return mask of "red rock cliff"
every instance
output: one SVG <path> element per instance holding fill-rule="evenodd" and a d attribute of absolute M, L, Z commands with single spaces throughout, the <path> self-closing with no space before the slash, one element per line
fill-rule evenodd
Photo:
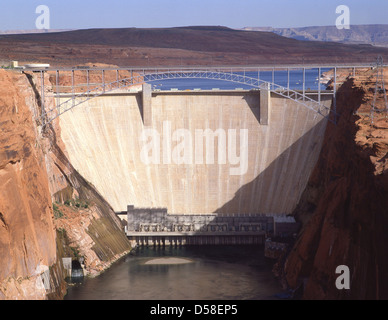
<path fill-rule="evenodd" d="M 25 102 L 25 98 L 17 87 L 23 84 L 23 78 L 10 72 L 0 70 L 0 212 L 0 299 L 5 298 L 20 299 L 18 298 L 37 299 L 45 298 L 45 289 L 38 285 L 40 272 L 56 263 L 56 239 L 52 216 L 52 202 L 47 182 L 48 178 L 45 170 L 44 157 L 40 149 L 36 147 L 36 138 L 31 113 Z"/>
<path fill-rule="evenodd" d="M 55 121 L 42 131 L 40 120 L 42 104 L 40 93 L 39 81 L 34 74 L 21 74 L 10 71 L 0 70 L 0 295 L 0 299 L 61 299 L 66 292 L 65 271 L 62 262 L 62 257 L 84 258 L 84 266 L 86 274 L 95 275 L 107 268 L 114 261 L 130 250 L 131 246 L 122 230 L 121 224 L 110 206 L 88 182 L 73 168 L 66 155 L 66 151 L 60 137 L 60 127 Z M 53 98 L 46 98 L 45 107 L 51 109 L 54 105 Z M 45 75 L 48 84 L 50 75 Z M 46 94 L 51 89 L 47 85 Z"/>
<path fill-rule="evenodd" d="M 304 283 L 304 299 L 388 299 L 388 259 L 387 255 L 388 229 L 388 120 L 384 114 L 375 114 L 376 119 L 373 126 L 369 118 L 374 87 L 372 70 L 370 76 L 366 80 L 358 81 L 349 78 L 338 91 L 337 102 L 339 117 L 337 125 L 329 123 L 326 131 L 325 140 L 321 154 L 307 187 L 295 212 L 297 218 L 304 222 L 304 227 L 285 264 L 285 278 L 293 289 Z M 334 284 L 339 275 L 335 273 L 338 265 L 347 265 L 350 270 L 350 290 L 338 290 Z M 381 107 L 383 101 L 378 101 Z"/>

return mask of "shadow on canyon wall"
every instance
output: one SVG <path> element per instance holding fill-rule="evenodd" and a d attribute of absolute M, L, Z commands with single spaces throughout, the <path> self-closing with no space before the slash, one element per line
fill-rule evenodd
<path fill-rule="evenodd" d="M 376 175 L 373 160 L 376 150 L 385 146 L 374 142 L 373 150 L 367 146 L 356 142 L 356 136 L 367 134 L 357 121 L 361 118 L 353 114 L 364 102 L 364 91 L 354 85 L 353 80 L 347 80 L 337 92 L 337 110 L 340 116 L 336 125 L 329 122 L 326 131 L 321 153 L 304 192 L 294 213 L 299 221 L 303 222 L 304 226 L 294 247 L 285 262 L 283 275 L 292 288 L 296 288 L 301 281 L 305 283 L 304 299 L 387 299 L 388 295 L 387 273 L 383 271 L 388 269 L 387 249 L 388 237 L 387 227 L 388 223 L 388 200 L 386 196 L 388 192 L 388 184 L 387 173 Z M 335 269 L 340 265 L 347 265 L 350 271 L 350 290 L 338 290 L 334 284 L 338 276 Z"/>

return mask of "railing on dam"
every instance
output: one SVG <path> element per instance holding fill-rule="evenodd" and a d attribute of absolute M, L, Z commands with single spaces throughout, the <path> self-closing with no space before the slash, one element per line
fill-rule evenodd
<path fill-rule="evenodd" d="M 134 208 L 134 206 L 128 206 L 126 214 L 127 223 L 126 226 L 126 234 L 129 239 L 134 241 L 138 244 L 156 244 L 160 245 L 179 244 L 193 244 L 197 245 L 214 244 L 263 244 L 266 237 L 271 236 L 278 236 L 287 237 L 298 231 L 299 224 L 292 218 L 273 215 L 255 214 L 250 215 L 246 214 L 223 215 L 215 214 L 192 214 L 188 215 L 168 214 L 167 209 L 161 208 Z"/>
<path fill-rule="evenodd" d="M 83 103 L 99 96 L 110 93 L 128 93 L 128 89 L 141 84 L 158 80 L 175 79 L 205 79 L 226 81 L 244 85 L 254 89 L 261 89 L 268 90 L 299 103 L 321 115 L 335 121 L 337 116 L 336 109 L 336 92 L 338 84 L 338 70 L 347 70 L 350 76 L 356 74 L 356 70 L 362 68 L 370 68 L 374 65 L 326 65 L 263 66 L 257 67 L 200 67 L 132 68 L 128 67 L 122 68 L 96 68 L 82 67 L 55 69 L 33 69 L 32 71 L 40 73 L 42 110 L 42 126 L 46 125 L 62 114 Z M 307 94 L 312 90 L 306 86 L 306 70 L 316 70 L 317 79 L 321 82 L 322 70 L 331 69 L 331 74 L 324 80 L 332 83 L 330 92 L 333 96 L 333 107 L 329 110 L 321 101 L 322 92 L 320 84 L 315 90 L 317 98 L 313 99 Z M 52 87 L 52 97 L 56 97 L 56 106 L 51 108 L 46 108 L 45 99 L 49 93 L 45 87 L 44 72 L 50 73 L 50 87 Z M 290 73 L 299 70 L 302 77 L 299 90 L 293 89 L 290 80 Z M 286 80 L 281 84 L 277 83 L 275 73 L 283 70 Z M 263 72 L 272 73 L 271 79 L 263 80 L 261 76 Z"/>

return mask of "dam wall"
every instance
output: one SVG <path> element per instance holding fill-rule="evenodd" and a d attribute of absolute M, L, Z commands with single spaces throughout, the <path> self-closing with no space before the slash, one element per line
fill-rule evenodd
<path fill-rule="evenodd" d="M 65 113 L 60 117 L 61 137 L 65 144 L 71 164 L 103 195 L 116 211 L 125 211 L 127 206 L 167 208 L 169 214 L 204 214 L 208 213 L 243 214 L 288 214 L 294 209 L 306 184 L 319 155 L 327 120 L 299 103 L 273 93 L 266 97 L 260 97 L 260 91 L 201 91 L 153 92 L 147 102 L 152 108 L 144 113 L 143 106 L 144 100 L 141 93 L 107 94 L 90 100 Z M 214 133 L 213 145 L 205 139 L 197 139 L 198 131 L 207 129 Z M 323 95 L 321 102 L 330 108 L 332 97 Z M 263 101 L 269 101 L 267 115 L 263 111 Z M 213 163 L 207 153 L 211 148 L 214 152 Z"/>

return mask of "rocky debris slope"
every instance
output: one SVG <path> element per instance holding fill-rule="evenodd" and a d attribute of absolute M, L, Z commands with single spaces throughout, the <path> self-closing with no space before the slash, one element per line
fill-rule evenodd
<path fill-rule="evenodd" d="M 304 226 L 296 243 L 285 263 L 284 276 L 289 286 L 293 289 L 304 286 L 304 299 L 388 299 L 388 258 L 387 251 L 388 231 L 388 113 L 375 113 L 375 123 L 371 124 L 370 113 L 375 84 L 374 79 L 375 70 L 371 70 L 361 79 L 348 78 L 338 91 L 337 99 L 338 121 L 336 125 L 329 123 L 320 157 L 298 206 L 294 213 Z M 338 290 L 335 285 L 338 275 L 335 268 L 340 265 L 347 265 L 350 270 L 350 290 Z M 384 102 L 381 93 L 378 97 L 378 109 L 383 110 Z"/>
<path fill-rule="evenodd" d="M 68 158 L 65 146 L 61 139 L 61 131 L 58 118 L 43 128 L 41 146 L 44 150 L 46 161 L 46 169 L 49 179 L 49 184 L 54 206 L 54 222 L 59 240 L 58 249 L 62 254 L 73 259 L 83 258 L 85 270 L 87 275 L 95 276 L 108 267 L 116 260 L 130 251 L 131 246 L 123 231 L 123 227 L 112 208 L 93 186 L 80 175 L 74 168 Z M 52 91 L 50 84 L 45 87 L 45 111 L 55 108 L 54 99 L 49 95 Z M 41 92 L 40 79 L 33 74 L 26 74 L 32 87 L 37 92 Z M 50 74 L 45 74 L 45 84 L 49 83 Z M 36 120 L 37 127 L 41 129 L 40 116 Z M 42 110 L 42 104 L 37 97 L 38 109 Z"/>

